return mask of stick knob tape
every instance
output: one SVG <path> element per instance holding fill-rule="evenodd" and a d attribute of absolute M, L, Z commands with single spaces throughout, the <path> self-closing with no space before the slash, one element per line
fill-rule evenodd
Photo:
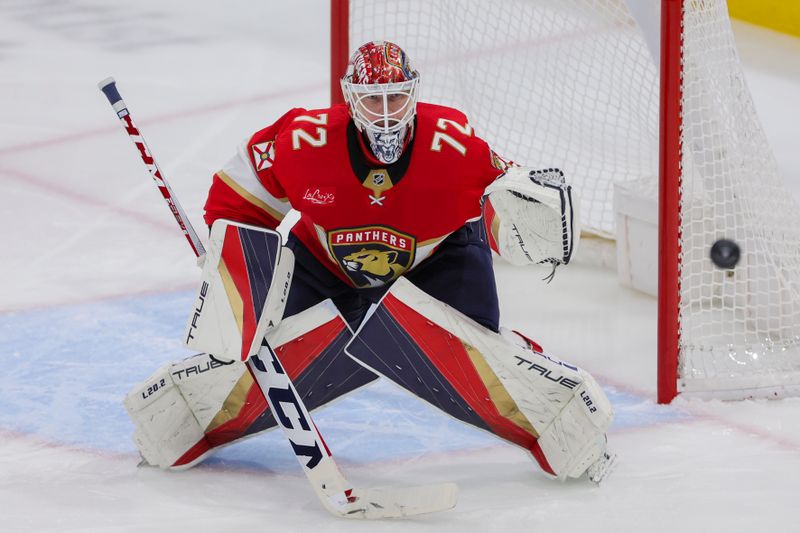
<path fill-rule="evenodd" d="M 98 87 L 105 95 L 109 101 L 112 106 L 121 101 L 122 99 L 116 87 L 116 83 L 113 77 L 110 77 L 103 80 L 98 83 Z"/>

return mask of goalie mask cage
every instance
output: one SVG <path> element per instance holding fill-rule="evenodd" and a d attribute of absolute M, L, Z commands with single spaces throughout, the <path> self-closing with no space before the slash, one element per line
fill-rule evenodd
<path fill-rule="evenodd" d="M 376 38 L 396 42 L 407 52 L 421 76 L 421 99 L 465 110 L 473 126 L 502 156 L 532 167 L 562 167 L 578 194 L 584 232 L 612 239 L 615 233 L 612 194 L 616 182 L 659 196 L 658 401 L 670 402 L 678 392 L 721 398 L 776 397 L 800 393 L 800 219 L 796 205 L 777 173 L 777 166 L 759 122 L 739 63 L 725 0 L 332 0 L 331 100 L 342 102 L 339 85 L 351 48 Z M 722 237 L 738 242 L 743 256 L 733 271 L 715 267 L 708 256 L 711 245 Z"/>

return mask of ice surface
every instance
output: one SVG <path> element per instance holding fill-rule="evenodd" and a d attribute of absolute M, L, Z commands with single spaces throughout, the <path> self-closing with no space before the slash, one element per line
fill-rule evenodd
<path fill-rule="evenodd" d="M 112 74 L 168 179 L 197 228 L 211 174 L 229 157 L 238 142 L 292 106 L 319 107 L 327 104 L 327 2 L 248 2 L 45 0 L 0 0 L 0 258 L 0 531 L 188 531 L 582 531 L 797 532 L 794 509 L 800 484 L 800 400 L 655 404 L 655 300 L 618 287 L 613 273 L 580 266 L 560 269 L 552 285 L 540 283 L 541 273 L 497 265 L 503 322 L 539 340 L 549 352 L 577 363 L 597 375 L 618 411 L 609 441 L 619 456 L 617 469 L 600 489 L 584 482 L 557 483 L 544 477 L 524 453 L 479 431 L 464 427 L 386 383 L 378 383 L 319 412 L 315 419 L 349 478 L 359 485 L 458 482 L 462 500 L 454 511 L 412 520 L 367 524 L 335 520 L 320 507 L 277 431 L 228 447 L 202 466 L 181 474 L 140 467 L 121 400 L 128 388 L 165 362 L 188 355 L 178 340 L 198 275 L 191 253 L 96 83 Z M 800 192 L 800 165 L 796 131 L 800 118 L 800 40 L 742 24 L 735 24 L 749 82 L 781 170 L 796 195 Z"/>

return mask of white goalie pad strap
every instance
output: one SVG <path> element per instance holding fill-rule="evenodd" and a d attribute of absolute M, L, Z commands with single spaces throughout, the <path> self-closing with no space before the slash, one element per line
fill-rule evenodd
<path fill-rule="evenodd" d="M 210 353 L 220 360 L 246 360 L 258 351 L 261 340 L 268 330 L 279 323 L 283 314 L 294 268 L 294 257 L 291 251 L 281 246 L 281 236 L 276 231 L 218 219 L 212 227 L 206 259 L 203 265 L 201 284 L 185 330 L 185 343 L 190 349 Z"/>
<path fill-rule="evenodd" d="M 222 410 L 224 403 L 247 369 L 243 362 L 223 363 L 212 358 L 206 354 L 199 354 L 178 362 L 163 366 L 147 379 L 134 387 L 125 398 L 125 407 L 135 427 L 134 440 L 143 458 L 148 464 L 162 468 L 174 468 L 177 461 L 203 439 L 206 430 Z M 203 459 L 204 455 L 199 455 L 180 465 L 179 469 L 187 468 Z"/>
<path fill-rule="evenodd" d="M 558 169 L 534 170 L 512 166 L 485 190 L 487 205 L 485 211 L 491 218 L 487 225 L 499 254 L 513 264 L 518 265 L 546 263 L 557 265 L 569 263 L 577 248 L 580 234 L 579 221 L 576 209 L 577 204 L 570 186 L 566 184 L 563 173 Z"/>
<path fill-rule="evenodd" d="M 589 466 L 600 458 L 605 450 L 605 434 L 613 419 L 612 407 L 603 391 L 591 375 L 575 366 L 548 356 L 537 350 L 522 336 L 501 328 L 500 334 L 487 329 L 443 303 L 428 295 L 401 277 L 392 286 L 390 294 L 431 322 L 473 348 L 472 352 L 482 356 L 510 397 L 538 435 L 537 441 L 553 471 L 559 479 L 581 476 Z"/>

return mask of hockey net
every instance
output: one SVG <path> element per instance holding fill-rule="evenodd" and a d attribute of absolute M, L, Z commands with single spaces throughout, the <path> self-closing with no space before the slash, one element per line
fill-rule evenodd
<path fill-rule="evenodd" d="M 614 186 L 622 183 L 658 195 L 660 85 L 659 81 L 660 1 L 614 0 L 349 0 L 349 43 L 354 46 L 375 38 L 396 42 L 408 52 L 423 78 L 422 99 L 463 109 L 477 131 L 503 156 L 527 166 L 562 168 L 580 194 L 583 231 L 609 240 L 615 237 Z M 800 392 L 800 223 L 797 206 L 784 186 L 754 108 L 739 61 L 724 0 L 683 0 L 679 72 L 680 151 L 675 155 L 680 198 L 676 213 L 678 231 L 675 246 L 678 276 L 664 289 L 677 293 L 677 316 L 661 318 L 660 330 L 677 332 L 677 354 L 661 358 L 659 371 L 675 377 L 667 388 L 719 397 L 780 396 Z M 711 244 L 723 237 L 739 243 L 743 256 L 734 270 L 720 270 L 708 259 Z M 659 391 L 659 398 L 668 402 L 675 393 Z"/>

